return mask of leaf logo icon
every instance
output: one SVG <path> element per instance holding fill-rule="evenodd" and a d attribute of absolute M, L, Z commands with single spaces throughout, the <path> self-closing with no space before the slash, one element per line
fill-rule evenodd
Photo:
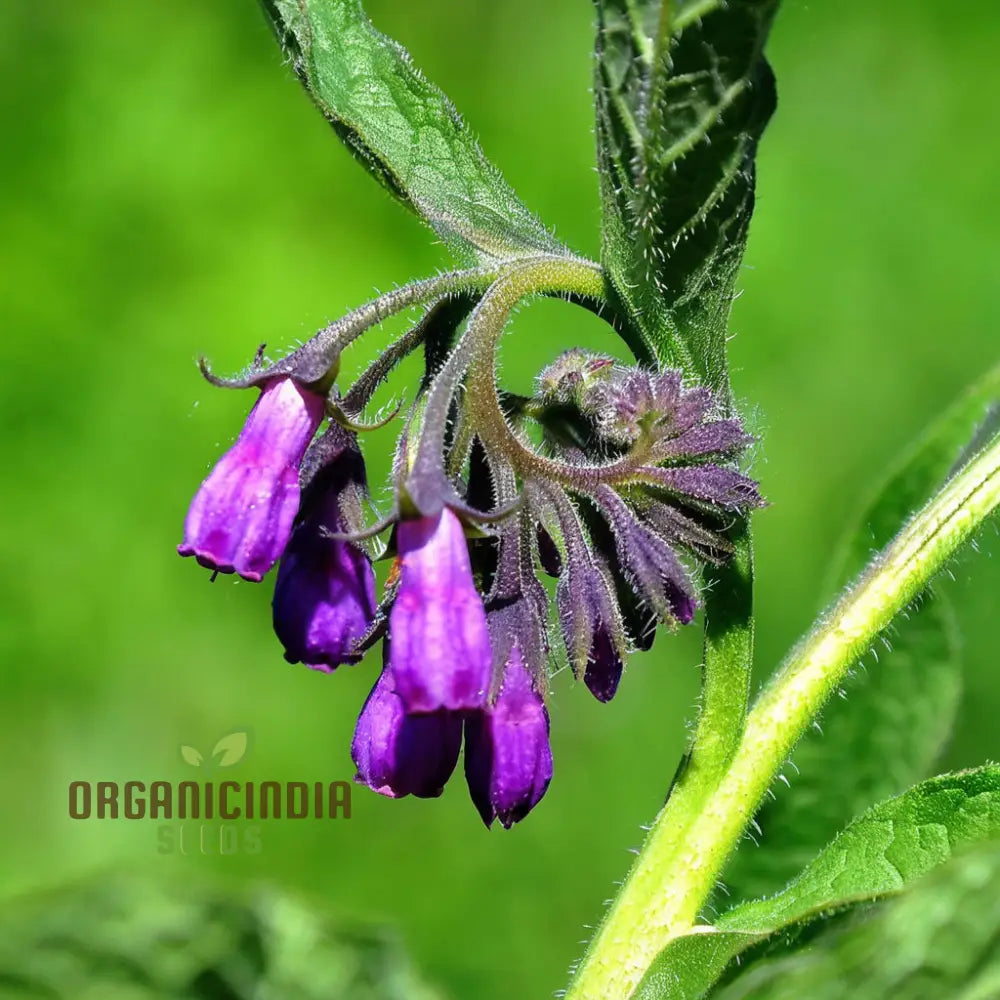
<path fill-rule="evenodd" d="M 212 757 L 215 764 L 221 767 L 228 767 L 237 764 L 246 756 L 248 749 L 248 733 L 244 730 L 238 730 L 221 737 L 212 749 Z"/>
<path fill-rule="evenodd" d="M 193 766 L 198 767 L 202 765 L 204 761 L 203 755 L 194 747 L 187 745 L 181 745 L 180 752 L 182 759 L 187 763 Z"/>

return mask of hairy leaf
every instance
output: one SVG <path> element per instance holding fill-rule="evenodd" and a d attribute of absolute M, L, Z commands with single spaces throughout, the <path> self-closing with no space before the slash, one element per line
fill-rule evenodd
<path fill-rule="evenodd" d="M 876 800 L 898 793 L 930 773 L 952 728 L 960 697 L 960 643 L 952 609 L 944 593 L 927 594 L 887 638 L 887 646 L 876 646 L 868 669 L 859 669 L 844 688 L 845 698 L 834 700 L 825 711 L 821 730 L 813 730 L 796 749 L 788 776 L 792 788 L 775 787 L 775 798 L 764 805 L 757 818 L 764 835 L 761 848 L 745 841 L 725 874 L 728 888 L 740 899 L 777 891 L 852 817 Z M 971 442 L 982 436 L 1000 403 L 1000 368 L 979 383 L 921 437 L 863 509 L 842 544 L 830 590 L 844 586 L 895 535 L 913 511 L 925 503 L 967 454 Z"/>
<path fill-rule="evenodd" d="M 776 104 L 772 73 L 761 53 L 779 0 L 595 0 L 598 15 L 596 86 L 598 157 L 604 207 L 603 262 L 619 299 L 625 333 L 639 358 L 681 365 L 689 373 L 718 387 L 725 386 L 725 343 L 729 311 L 753 206 L 755 148 Z"/>
<path fill-rule="evenodd" d="M 955 1000 L 990 1000 L 1000 995 L 1000 857 L 1000 843 L 993 842 L 958 857 L 892 901 L 873 909 L 865 918 L 818 937 L 806 951 L 755 968 L 718 995 L 718 1000 L 883 1000 L 929 1000 L 934 997 Z"/>
<path fill-rule="evenodd" d="M 423 77 L 402 47 L 374 29 L 358 0 L 262 0 L 279 39 L 301 81 L 345 145 L 376 179 L 412 210 L 429 222 L 457 257 L 467 261 L 545 253 L 566 253 L 565 249 L 523 205 L 483 153 L 474 137 L 446 95 Z"/>
<path fill-rule="evenodd" d="M 788 887 L 776 896 L 738 905 L 720 916 L 713 927 L 705 927 L 672 941 L 656 960 L 633 996 L 633 1000 L 693 1000 L 703 997 L 738 955 L 782 935 L 801 933 L 802 927 L 833 913 L 897 893 L 917 879 L 948 861 L 960 850 L 991 839 L 1000 839 L 1000 766 L 986 766 L 978 769 L 934 778 L 869 810 L 842 831 Z"/>
<path fill-rule="evenodd" d="M 232 893 L 190 874 L 172 882 L 112 875 L 6 903 L 0 913 L 0 995 L 7 1000 L 65 997 L 75 1000 L 320 1000 L 436 1000 L 440 996 L 422 983 L 394 940 L 377 931 L 340 928 L 293 897 L 272 890 Z"/>

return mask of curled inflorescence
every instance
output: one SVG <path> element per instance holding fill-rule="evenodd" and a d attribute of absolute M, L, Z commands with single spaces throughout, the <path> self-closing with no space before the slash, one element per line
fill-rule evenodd
<path fill-rule="evenodd" d="M 502 274 L 477 293 L 434 294 L 433 281 L 416 286 L 428 306 L 423 317 L 342 394 L 335 381 L 342 349 L 364 329 L 421 298 L 404 289 L 351 314 L 281 361 L 267 366 L 259 356 L 246 377 L 212 382 L 261 391 L 239 437 L 202 484 L 189 509 L 181 552 L 213 570 L 258 582 L 280 560 L 273 601 L 274 627 L 288 660 L 330 672 L 382 641 L 383 668 L 360 714 L 351 751 L 360 781 L 386 796 L 438 796 L 456 766 L 462 743 L 470 795 L 487 825 L 516 823 L 542 798 L 553 774 L 546 697 L 550 663 L 563 656 L 599 701 L 614 697 L 630 649 L 650 647 L 657 626 L 691 623 L 700 600 L 694 571 L 703 563 L 723 563 L 733 552 L 725 529 L 761 501 L 757 485 L 734 466 L 751 439 L 715 392 L 687 383 L 678 369 L 652 370 L 576 349 L 565 352 L 539 374 L 531 397 L 499 392 L 496 384 L 496 344 L 523 289 Z M 376 388 L 399 360 L 424 343 L 429 369 L 404 422 L 393 464 L 393 509 L 374 527 L 364 523 L 368 499 L 359 421 Z M 363 539 L 387 530 L 385 550 L 395 561 L 380 599 Z"/>

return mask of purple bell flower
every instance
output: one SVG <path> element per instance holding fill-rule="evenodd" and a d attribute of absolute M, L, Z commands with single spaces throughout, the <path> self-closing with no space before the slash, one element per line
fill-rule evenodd
<path fill-rule="evenodd" d="M 384 669 L 369 696 L 359 717 L 352 744 L 352 758 L 357 768 L 355 780 L 388 797 L 397 798 L 410 794 L 424 798 L 438 797 L 456 765 L 461 747 L 462 716 L 444 711 L 421 715 L 406 715 L 402 702 L 394 689 L 394 681 L 390 669 Z"/>
<path fill-rule="evenodd" d="M 376 607 L 375 580 L 371 562 L 364 551 L 354 543 L 329 537 L 329 532 L 342 532 L 345 528 L 340 510 L 340 490 L 331 483 L 294 530 L 279 566 L 272 605 L 274 630 L 285 649 L 285 659 L 329 672 L 340 664 L 357 662 L 361 658 L 355 651 L 355 645 L 366 633 L 374 617 Z"/>
<path fill-rule="evenodd" d="M 183 543 L 177 548 L 181 556 L 194 556 L 201 565 L 220 573 L 235 573 L 256 583 L 275 565 L 288 541 L 299 504 L 299 465 L 324 415 L 325 398 L 300 386 L 290 378 L 278 378 L 268 383 L 250 413 L 237 441 L 220 459 L 199 488 L 187 513 Z"/>
<path fill-rule="evenodd" d="M 497 818 L 506 829 L 523 818 L 544 796 L 552 777 L 553 764 L 549 738 L 549 719 L 543 698 L 536 690 L 530 673 L 525 666 L 519 648 L 515 644 L 507 665 L 501 690 L 494 705 L 482 712 L 471 715 L 466 720 L 465 772 L 472 799 L 487 827 Z"/>
<path fill-rule="evenodd" d="M 475 588 L 465 536 L 459 518 L 446 506 L 438 516 L 404 520 L 399 523 L 396 536 L 400 562 L 400 582 L 388 621 L 392 655 L 389 661 L 398 693 L 408 713 L 475 710 L 486 706 L 492 671 L 492 659 L 483 600 Z"/>

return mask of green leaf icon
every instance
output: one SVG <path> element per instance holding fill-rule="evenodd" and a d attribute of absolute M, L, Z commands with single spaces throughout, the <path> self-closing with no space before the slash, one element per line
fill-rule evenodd
<path fill-rule="evenodd" d="M 241 729 L 224 736 L 216 743 L 212 751 L 212 758 L 218 766 L 224 767 L 233 766 L 245 757 L 248 749 L 248 733 Z"/>
<path fill-rule="evenodd" d="M 204 760 L 203 755 L 194 747 L 187 745 L 182 745 L 180 748 L 181 757 L 187 763 L 193 766 L 197 767 L 202 765 Z"/>

